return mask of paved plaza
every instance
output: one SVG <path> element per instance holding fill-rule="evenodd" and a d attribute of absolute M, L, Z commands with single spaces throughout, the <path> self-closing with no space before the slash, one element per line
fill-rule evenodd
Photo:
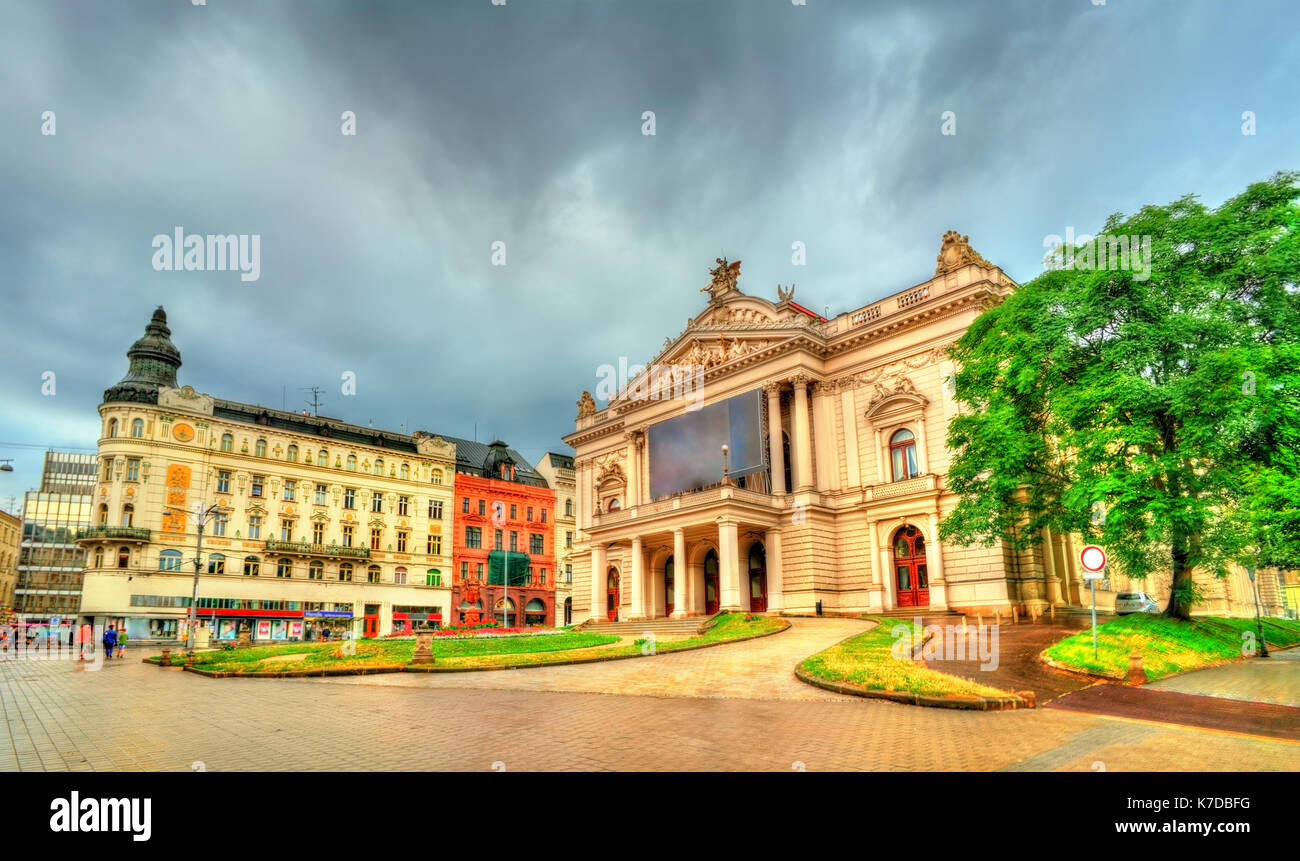
<path fill-rule="evenodd" d="M 852 620 L 794 619 L 790 631 L 767 638 L 685 653 L 590 665 L 473 673 L 282 680 L 210 679 L 140 664 L 141 653 L 93 672 L 63 661 L 0 663 L 1 770 L 492 770 L 1103 770 L 1300 770 L 1300 744 L 1046 709 L 991 713 L 929 709 L 835 695 L 800 684 L 791 673 L 797 660 L 866 627 Z"/>

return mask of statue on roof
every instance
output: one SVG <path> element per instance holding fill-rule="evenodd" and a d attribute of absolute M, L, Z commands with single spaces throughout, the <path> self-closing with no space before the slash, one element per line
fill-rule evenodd
<path fill-rule="evenodd" d="M 726 296 L 732 292 L 738 292 L 737 283 L 740 272 L 741 260 L 729 264 L 725 257 L 715 258 L 717 266 L 711 270 L 712 281 L 708 286 L 701 288 L 700 292 L 707 292 L 710 296 L 710 302 L 714 302 Z"/>
<path fill-rule="evenodd" d="M 595 415 L 597 411 L 596 405 L 594 399 L 589 391 L 583 391 L 581 398 L 577 401 L 578 413 L 577 418 L 581 419 Z"/>
<path fill-rule="evenodd" d="M 971 248 L 968 236 L 959 234 L 955 231 L 949 230 L 945 234 L 942 240 L 941 250 L 937 258 L 936 276 L 940 275 L 969 264 L 975 264 L 991 268 L 991 264 Z"/>

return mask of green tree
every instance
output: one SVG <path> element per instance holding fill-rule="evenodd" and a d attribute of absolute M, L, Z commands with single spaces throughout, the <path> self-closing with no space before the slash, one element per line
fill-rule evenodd
<path fill-rule="evenodd" d="M 1150 267 L 1100 268 L 1100 252 L 1084 267 L 1085 246 L 1058 250 L 1056 265 L 982 314 L 954 346 L 956 396 L 963 409 L 948 427 L 948 444 L 955 454 L 947 479 L 960 502 L 942 524 L 940 537 L 963 544 L 1005 542 L 1019 550 L 1040 543 L 1043 528 L 1079 533 L 1103 546 L 1128 575 L 1143 578 L 1156 570 L 1173 570 L 1168 615 L 1186 619 L 1195 600 L 1193 568 L 1225 575 L 1230 562 L 1300 566 L 1297 459 L 1300 422 L 1300 173 L 1280 173 L 1210 211 L 1190 195 L 1165 206 L 1148 206 L 1130 217 L 1110 216 L 1103 236 L 1150 237 Z"/>

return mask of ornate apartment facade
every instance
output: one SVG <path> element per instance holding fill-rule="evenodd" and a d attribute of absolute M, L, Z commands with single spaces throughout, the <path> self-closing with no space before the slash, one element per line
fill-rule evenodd
<path fill-rule="evenodd" d="M 82 621 L 124 623 L 132 640 L 184 640 L 199 535 L 195 508 L 211 507 L 203 528 L 198 617 L 220 639 L 235 639 L 243 627 L 257 640 L 304 639 L 330 630 L 377 637 L 423 622 L 443 622 L 451 609 L 451 525 L 456 444 L 430 433 L 401 434 L 216 398 L 176 384 L 181 355 L 171 342 L 165 314 L 159 307 L 141 339 L 130 348 L 128 376 L 105 392 L 91 525 L 77 536 L 87 555 L 81 605 Z"/>
<path fill-rule="evenodd" d="M 555 623 L 558 627 L 574 624 L 572 590 L 573 566 L 576 537 L 576 488 L 573 456 L 550 452 L 545 455 L 535 468 L 555 492 L 555 518 L 554 539 L 556 575 L 555 580 Z"/>

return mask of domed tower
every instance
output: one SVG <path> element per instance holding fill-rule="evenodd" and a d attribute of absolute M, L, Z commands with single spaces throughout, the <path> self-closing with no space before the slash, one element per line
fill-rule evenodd
<path fill-rule="evenodd" d="M 144 335 L 131 346 L 126 354 L 130 361 L 127 375 L 104 393 L 104 402 L 134 402 L 156 404 L 160 386 L 177 387 L 177 371 L 182 363 L 180 352 L 172 343 L 164 309 L 159 305 L 146 327 Z"/>

